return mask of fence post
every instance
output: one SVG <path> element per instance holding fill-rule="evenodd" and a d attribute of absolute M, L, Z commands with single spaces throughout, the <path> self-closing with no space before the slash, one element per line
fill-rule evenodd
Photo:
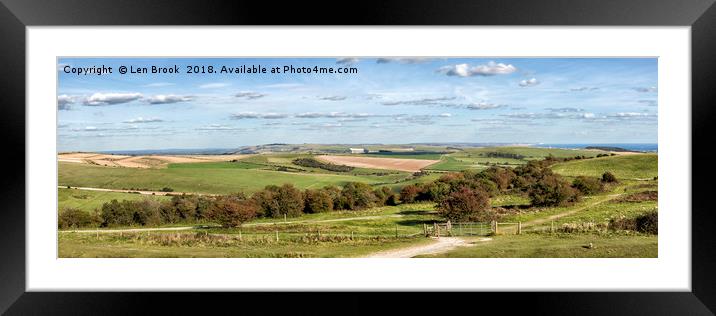
<path fill-rule="evenodd" d="M 354 233 L 355 232 L 351 231 L 351 240 L 355 239 L 354 238 Z"/>
<path fill-rule="evenodd" d="M 287 221 L 287 215 L 288 214 L 284 213 L 284 223 L 288 222 Z"/>
<path fill-rule="evenodd" d="M 278 243 L 279 239 L 279 235 L 277 230 L 275 232 L 276 240 Z"/>
<path fill-rule="evenodd" d="M 520 233 L 521 235 L 522 227 L 521 222 L 518 222 L 517 231 L 518 236 Z"/>
<path fill-rule="evenodd" d="M 398 227 L 396 224 L 395 229 L 395 237 L 398 238 Z"/>
<path fill-rule="evenodd" d="M 554 221 L 551 221 L 551 225 L 550 232 L 553 233 L 554 233 Z"/>
<path fill-rule="evenodd" d="M 243 231 L 239 230 L 239 240 L 242 241 L 242 232 Z"/>

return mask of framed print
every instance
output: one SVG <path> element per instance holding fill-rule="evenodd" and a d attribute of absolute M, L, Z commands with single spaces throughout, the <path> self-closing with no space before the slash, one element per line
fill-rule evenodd
<path fill-rule="evenodd" d="M 710 175 L 706 145 L 713 65 L 714 12 L 712 2 L 668 3 L 632 1 L 616 4 L 539 2 L 457 3 L 435 9 L 429 3 L 358 5 L 340 21 L 305 8 L 241 4 L 207 7 L 184 1 L 160 8 L 132 3 L 86 2 L 3 2 L 4 76 L 10 79 L 3 89 L 10 165 L 6 183 L 8 206 L 3 214 L 2 309 L 13 315 L 51 310 L 61 313 L 132 313 L 131 302 L 156 306 L 160 299 L 196 302 L 195 306 L 167 307 L 173 312 L 201 311 L 207 299 L 229 304 L 248 292 L 323 292 L 283 298 L 262 295 L 267 300 L 285 299 L 282 310 L 324 294 L 338 306 L 349 303 L 355 313 L 369 311 L 364 302 L 383 300 L 366 292 L 340 296 L 326 292 L 408 291 L 431 300 L 428 291 L 459 292 L 485 303 L 510 296 L 526 303 L 522 310 L 566 313 L 711 314 L 714 309 L 712 215 L 704 198 Z M 417 310 L 445 310 L 442 304 L 418 305 Z M 248 12 L 277 12 L 269 19 Z"/>

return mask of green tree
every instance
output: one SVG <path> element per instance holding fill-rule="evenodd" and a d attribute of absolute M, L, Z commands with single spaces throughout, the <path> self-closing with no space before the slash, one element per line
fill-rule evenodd
<path fill-rule="evenodd" d="M 529 191 L 529 196 L 533 206 L 557 206 L 572 202 L 578 201 L 580 196 L 578 191 L 570 186 L 570 184 L 558 175 L 546 175 L 539 179 L 536 183 L 532 185 Z"/>
<path fill-rule="evenodd" d="M 333 199 L 331 195 L 324 190 L 320 189 L 318 190 L 306 190 L 304 194 L 305 196 L 305 213 L 315 213 L 328 212 L 333 210 Z"/>
<path fill-rule="evenodd" d="M 493 219 L 495 215 L 490 209 L 490 201 L 488 193 L 480 189 L 472 189 L 467 187 L 463 187 L 451 193 L 436 205 L 436 209 L 441 216 L 452 221 L 472 220 L 481 221 L 485 221 Z"/>
<path fill-rule="evenodd" d="M 252 200 L 242 200 L 234 196 L 224 196 L 216 198 L 216 199 L 207 214 L 210 219 L 225 227 L 237 227 L 256 216 L 257 207 Z"/>

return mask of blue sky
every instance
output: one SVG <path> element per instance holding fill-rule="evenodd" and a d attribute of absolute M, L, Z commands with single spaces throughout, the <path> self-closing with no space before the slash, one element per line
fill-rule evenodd
<path fill-rule="evenodd" d="M 149 59 L 63 58 L 58 60 L 58 146 L 60 151 L 85 151 L 187 148 L 226 148 L 269 143 L 412 143 L 416 142 L 533 143 L 657 143 L 657 58 L 353 58 L 237 58 L 223 59 L 153 58 Z M 119 74 L 117 70 L 120 65 L 141 67 L 177 65 L 183 73 L 188 65 L 213 65 L 217 71 L 222 66 L 260 65 L 267 68 L 288 65 L 312 67 L 356 67 L 358 74 Z M 96 75 L 81 75 L 64 73 L 64 67 L 103 66 L 113 67 L 114 74 Z"/>

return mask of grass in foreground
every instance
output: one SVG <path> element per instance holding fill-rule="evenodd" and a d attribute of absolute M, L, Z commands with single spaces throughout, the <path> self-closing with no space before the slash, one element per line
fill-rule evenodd
<path fill-rule="evenodd" d="M 277 242 L 269 235 L 262 238 L 243 237 L 240 241 L 237 236 L 213 235 L 204 235 L 200 233 L 145 233 L 100 235 L 70 233 L 59 235 L 59 258 L 81 257 L 86 258 L 100 257 L 105 258 L 153 258 L 171 257 L 194 258 L 228 257 L 239 258 L 253 257 L 268 258 L 346 257 L 360 257 L 386 249 L 411 246 L 431 242 L 425 238 L 400 238 L 380 237 L 351 239 L 347 237 L 341 238 L 323 237 L 319 239 L 309 237 L 285 238 Z"/>
<path fill-rule="evenodd" d="M 473 258 L 658 258 L 658 236 L 652 235 L 625 234 L 531 234 L 495 236 L 491 241 L 483 242 L 476 241 L 478 238 L 465 238 L 476 243 L 473 247 L 460 247 L 446 253 L 422 257 Z M 593 244 L 594 248 L 588 249 L 589 242 Z"/>

